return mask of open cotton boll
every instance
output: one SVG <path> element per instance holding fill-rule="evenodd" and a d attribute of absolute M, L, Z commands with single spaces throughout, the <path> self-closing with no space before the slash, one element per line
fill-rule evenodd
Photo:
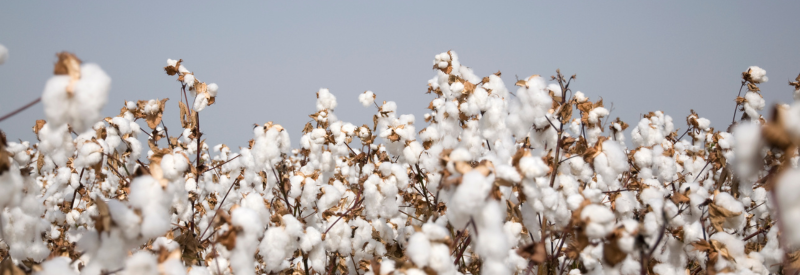
<path fill-rule="evenodd" d="M 189 167 L 188 161 L 184 155 L 180 153 L 176 153 L 174 154 L 168 154 L 164 155 L 161 161 L 161 169 L 162 167 L 164 177 L 170 180 L 178 180 Z"/>
<path fill-rule="evenodd" d="M 111 82 L 110 78 L 97 64 L 82 64 L 80 73 L 81 77 L 75 85 L 73 95 L 69 95 L 66 90 L 67 86 L 70 81 L 70 77 L 66 75 L 58 75 L 51 77 L 47 82 L 42 97 L 45 113 L 48 123 L 53 123 L 52 127 L 58 127 L 64 124 L 69 124 L 76 132 L 81 133 L 87 130 L 96 122 L 100 119 L 102 109 L 106 103 Z"/>
<path fill-rule="evenodd" d="M 766 75 L 766 71 L 763 69 L 757 66 L 751 66 L 748 68 L 749 76 L 750 74 L 750 79 L 755 83 L 767 82 L 768 81 L 768 77 Z"/>
<path fill-rule="evenodd" d="M 744 215 L 745 211 L 744 206 L 738 200 L 728 193 L 721 192 L 714 197 L 714 201 L 716 205 L 734 213 L 740 213 L 731 217 L 727 217 L 724 222 L 723 227 L 733 229 L 744 228 L 746 220 Z"/>
<path fill-rule="evenodd" d="M 94 142 L 88 141 L 80 145 L 78 152 L 78 156 L 76 160 L 75 158 L 74 165 L 78 168 L 87 168 L 96 164 L 100 162 L 103 158 L 103 148 L 98 144 Z"/>
<path fill-rule="evenodd" d="M 336 97 L 325 88 L 321 88 L 317 94 L 317 102 L 316 106 L 318 111 L 327 110 L 334 110 L 337 105 Z"/>
<path fill-rule="evenodd" d="M 127 275 L 156 275 L 160 274 L 160 273 L 156 256 L 146 251 L 139 251 L 131 256 L 125 263 L 125 267 L 122 271 L 122 274 Z"/>
<path fill-rule="evenodd" d="M 792 249 L 800 248 L 800 223 L 796 222 L 789 222 L 796 220 L 800 215 L 800 201 L 796 197 L 800 189 L 800 169 L 794 168 L 784 173 L 781 177 L 776 185 L 776 190 L 775 194 L 780 215 L 781 221 L 788 221 L 782 223 L 783 229 L 781 233 Z"/>
<path fill-rule="evenodd" d="M 427 266 L 430 255 L 431 249 L 431 244 L 427 237 L 426 237 L 424 233 L 418 232 L 413 234 L 409 240 L 408 246 L 406 250 L 409 256 L 416 266 L 421 268 Z"/>
<path fill-rule="evenodd" d="M 265 264 L 265 271 L 269 272 L 278 271 L 288 267 L 289 263 L 285 259 L 289 257 L 292 253 L 286 250 L 292 249 L 290 242 L 290 237 L 282 227 L 270 227 L 266 232 L 262 240 L 259 245 L 259 255 L 261 255 Z"/>
<path fill-rule="evenodd" d="M 746 92 L 745 99 L 744 108 L 747 115 L 754 119 L 760 118 L 758 111 L 762 111 L 765 106 L 765 101 L 762 96 L 758 93 L 754 92 Z"/>
<path fill-rule="evenodd" d="M 374 103 L 375 98 L 375 94 L 371 91 L 366 91 L 363 93 L 359 94 L 358 99 L 361 104 L 365 107 L 368 107 Z"/>
<path fill-rule="evenodd" d="M 735 144 L 735 156 L 734 160 L 736 169 L 732 170 L 735 172 L 742 178 L 747 179 L 757 176 L 756 173 L 759 169 L 760 158 L 762 153 L 761 150 L 763 146 L 763 143 L 761 135 L 761 128 L 758 124 L 750 122 L 751 123 L 741 123 L 736 126 L 734 130 Z"/>
<path fill-rule="evenodd" d="M 208 98 L 205 97 L 207 96 L 200 95 L 196 97 L 193 103 L 193 106 L 194 110 L 199 112 L 203 110 L 204 110 L 204 108 L 208 106 Z"/>
<path fill-rule="evenodd" d="M 218 93 L 218 84 L 214 83 L 211 83 L 207 85 L 207 91 L 211 97 L 216 97 Z"/>
<path fill-rule="evenodd" d="M 56 257 L 41 263 L 41 270 L 34 274 L 41 275 L 76 275 L 79 273 L 70 266 L 71 259 L 67 257 Z"/>
<path fill-rule="evenodd" d="M 595 204 L 591 204 L 583 208 L 581 212 L 581 219 L 590 221 L 589 222 L 586 227 L 586 235 L 590 238 L 604 238 L 613 228 L 613 223 L 616 217 L 610 209 L 604 206 Z"/>
<path fill-rule="evenodd" d="M 141 210 L 142 215 L 141 235 L 147 239 L 159 236 L 170 229 L 170 220 L 169 211 L 172 198 L 162 188 L 161 184 L 151 176 L 141 176 L 136 178 L 131 182 L 129 200 L 130 205 Z"/>
<path fill-rule="evenodd" d="M 533 179 L 533 178 L 545 176 L 549 171 L 549 166 L 547 166 L 541 158 L 537 157 L 528 156 L 520 159 L 519 163 L 519 167 L 522 172 L 526 178 Z"/>
<path fill-rule="evenodd" d="M 607 116 L 609 112 L 606 108 L 602 107 L 598 107 L 593 109 L 589 112 L 588 119 L 589 123 L 596 124 L 600 122 L 600 118 Z"/>
<path fill-rule="evenodd" d="M 8 50 L 4 45 L 0 44 L 0 65 L 4 64 L 7 60 L 9 55 L 9 51 Z"/>
<path fill-rule="evenodd" d="M 449 203 L 449 208 L 446 215 L 448 219 L 455 228 L 463 228 L 469 222 L 470 218 L 480 211 L 484 204 L 484 200 L 491 189 L 492 185 L 479 171 L 473 170 L 463 176 L 462 183 L 456 190 Z"/>
<path fill-rule="evenodd" d="M 258 212 L 248 208 L 241 207 L 231 211 L 231 219 L 234 226 L 242 228 L 242 233 L 236 235 L 236 245 L 233 250 L 230 259 L 231 266 L 235 274 L 255 274 L 253 267 L 255 262 L 254 255 L 259 245 L 258 241 L 264 231 L 264 224 Z"/>
<path fill-rule="evenodd" d="M 195 76 L 192 74 L 187 74 L 185 75 L 184 76 L 183 85 L 187 86 L 186 87 L 186 88 L 191 89 L 194 85 L 195 80 Z M 195 95 L 195 92 L 192 92 L 192 95 Z"/>

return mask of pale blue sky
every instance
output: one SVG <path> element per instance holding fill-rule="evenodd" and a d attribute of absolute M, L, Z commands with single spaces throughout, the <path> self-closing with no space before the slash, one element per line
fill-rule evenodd
<path fill-rule="evenodd" d="M 51 74 L 56 51 L 73 51 L 84 61 L 97 63 L 112 77 L 112 89 L 104 115 L 117 115 L 125 100 L 170 98 L 164 119 L 175 134 L 179 126 L 177 107 L 179 84 L 162 72 L 167 58 L 182 59 L 200 80 L 220 84 L 218 103 L 201 112 L 201 126 L 211 144 L 245 145 L 252 136 L 252 124 L 273 121 L 287 127 L 295 147 L 308 114 L 315 112 L 315 92 L 324 86 L 338 97 L 339 107 L 335 110 L 340 119 L 358 124 L 370 123 L 374 109 L 362 108 L 356 96 L 367 89 L 375 92 L 380 100 L 395 100 L 401 113 L 416 114 L 420 128 L 425 124 L 421 117 L 432 97 L 425 94 L 434 55 L 447 50 L 457 51 L 463 64 L 473 68 L 480 77 L 501 70 L 507 86 L 513 86 L 515 76 L 552 75 L 556 68 L 579 77 L 573 87 L 594 99 L 602 95 L 607 106 L 614 104 L 612 115 L 634 125 L 641 114 L 660 109 L 673 116 L 678 127 L 685 128 L 683 120 L 692 108 L 718 128 L 729 125 L 742 71 L 752 64 L 766 69 L 770 81 L 761 86 L 768 104 L 792 101 L 792 90 L 786 82 L 800 74 L 800 1 L 662 1 L 560 1 L 556 3 L 445 1 L 247 2 L 169 1 L 152 2 L 88 1 L 6 1 L 0 4 L 0 42 L 10 50 L 10 58 L 0 69 L 0 116 L 38 97 Z M 30 129 L 36 119 L 45 118 L 40 104 L 0 124 L 10 139 L 36 140 Z"/>

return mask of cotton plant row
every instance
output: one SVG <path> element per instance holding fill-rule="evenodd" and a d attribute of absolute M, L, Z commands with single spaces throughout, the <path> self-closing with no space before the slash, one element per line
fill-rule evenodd
<path fill-rule="evenodd" d="M 124 102 L 118 116 L 101 118 L 112 79 L 96 64 L 84 63 L 73 54 L 61 53 L 42 96 L 46 120 L 35 121 L 36 142 L 0 141 L 0 251 L 2 272 L 49 274 L 638 274 L 752 274 L 795 273 L 800 267 L 800 226 L 793 219 L 800 218 L 798 152 L 800 141 L 800 104 L 774 106 L 768 115 L 762 115 L 765 105 L 758 84 L 768 81 L 764 69 L 752 66 L 744 72 L 731 126 L 723 130 L 712 129 L 710 121 L 691 111 L 684 127 L 676 126 L 672 117 L 656 110 L 632 125 L 612 118 L 602 99 L 572 89 L 576 77 L 534 75 L 516 82 L 512 93 L 497 73 L 482 78 L 462 64 L 454 51 L 437 54 L 433 62 L 434 77 L 428 81 L 429 110 L 419 122 L 414 115 L 400 115 L 395 102 L 379 102 L 370 90 L 358 96 L 359 103 L 376 110 L 371 123 L 359 125 L 336 118 L 337 99 L 327 88 L 317 91 L 316 111 L 297 137 L 275 122 L 255 124 L 249 146 L 236 148 L 204 142 L 201 111 L 216 102 L 218 85 L 201 81 L 179 60 L 168 60 L 165 72 L 178 80 L 177 90 L 164 98 Z M 162 119 L 180 120 L 181 130 L 167 130 Z M 163 118 L 164 109 L 178 107 L 180 118 Z M 791 84 L 800 95 L 800 77 Z"/>

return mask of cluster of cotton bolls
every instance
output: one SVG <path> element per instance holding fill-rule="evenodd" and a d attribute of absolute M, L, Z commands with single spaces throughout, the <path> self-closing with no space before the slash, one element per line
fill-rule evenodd
<path fill-rule="evenodd" d="M 675 125 L 672 117 L 660 111 L 648 113 L 630 127 L 618 118 L 612 121 L 601 99 L 573 89 L 575 77 L 534 75 L 515 82 L 516 92 L 509 91 L 499 72 L 481 78 L 462 63 L 454 51 L 437 54 L 433 61 L 435 76 L 428 81 L 429 109 L 419 122 L 414 115 L 400 114 L 396 102 L 382 101 L 370 90 L 357 96 L 365 108 L 376 108 L 370 124 L 346 122 L 335 116 L 339 100 L 326 88 L 316 92 L 316 111 L 297 137 L 273 121 L 255 126 L 249 146 L 237 149 L 204 143 L 199 112 L 215 102 L 218 86 L 201 82 L 178 60 L 168 60 L 167 75 L 177 75 L 182 96 L 178 105 L 182 130 L 169 132 L 162 124 L 167 98 L 125 102 L 117 117 L 100 118 L 110 87 L 110 78 L 96 65 L 83 63 L 72 54 L 60 53 L 55 76 L 46 83 L 43 96 L 46 120 L 37 121 L 34 127 L 38 142 L 9 142 L 0 134 L 0 234 L 0 256 L 7 259 L 1 268 L 17 272 L 45 274 L 484 274 L 760 274 L 789 273 L 800 264 L 800 226 L 790 221 L 800 217 L 800 203 L 793 197 L 799 188 L 800 103 L 776 106 L 771 118 L 760 116 L 764 106 L 757 84 L 767 81 L 765 70 L 751 66 L 742 76 L 748 92 L 736 102 L 743 115 L 726 131 L 714 130 L 709 120 L 692 111 L 686 118 L 686 130 Z"/>

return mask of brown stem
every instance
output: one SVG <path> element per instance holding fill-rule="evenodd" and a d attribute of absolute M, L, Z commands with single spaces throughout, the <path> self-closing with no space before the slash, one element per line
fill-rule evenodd
<path fill-rule="evenodd" d="M 362 199 L 360 200 L 359 200 L 350 208 L 343 214 L 338 217 L 325 231 L 323 234 L 327 234 L 332 228 L 334 225 L 351 211 L 359 206 L 359 204 L 364 200 Z"/>
<path fill-rule="evenodd" d="M 79 181 L 79 187 L 74 190 L 72 201 L 70 206 L 70 210 L 74 208 L 74 203 L 78 193 L 78 189 L 79 190 L 84 187 L 83 186 L 81 182 L 83 174 L 85 170 L 85 168 L 82 168 L 81 173 L 80 172 L 78 183 Z"/>
<path fill-rule="evenodd" d="M 204 235 L 211 226 L 212 228 L 212 224 L 223 204 L 228 195 L 234 186 L 239 182 L 239 178 L 237 176 L 237 178 L 231 185 L 217 208 L 217 210 L 211 220 L 210 220 L 208 225 L 201 234 L 198 239 L 202 240 L 202 239 Z"/>
<path fill-rule="evenodd" d="M 0 122 L 17 114 L 23 111 L 41 101 L 41 97 L 39 97 L 31 102 L 1 117 L 0 118 Z"/>
<path fill-rule="evenodd" d="M 461 259 L 466 249 L 469 245 L 471 242 L 471 236 L 467 236 L 467 237 L 463 243 L 462 242 L 462 247 L 457 256 L 455 261 L 454 262 L 455 265 L 459 264 L 458 263 Z"/>
<path fill-rule="evenodd" d="M 739 106 L 738 102 L 735 107 L 731 124 L 733 124 L 734 123 L 736 118 L 736 114 L 738 110 Z M 744 81 L 742 81 L 739 92 L 738 93 L 737 98 L 741 96 L 741 92 L 743 88 L 744 87 L 746 82 Z"/>
<path fill-rule="evenodd" d="M 242 155 L 238 155 L 228 160 L 223 163 L 217 165 L 211 168 L 205 169 L 204 173 L 207 171 L 213 170 L 220 167 L 225 164 L 226 164 L 235 159 L 241 156 Z"/>

